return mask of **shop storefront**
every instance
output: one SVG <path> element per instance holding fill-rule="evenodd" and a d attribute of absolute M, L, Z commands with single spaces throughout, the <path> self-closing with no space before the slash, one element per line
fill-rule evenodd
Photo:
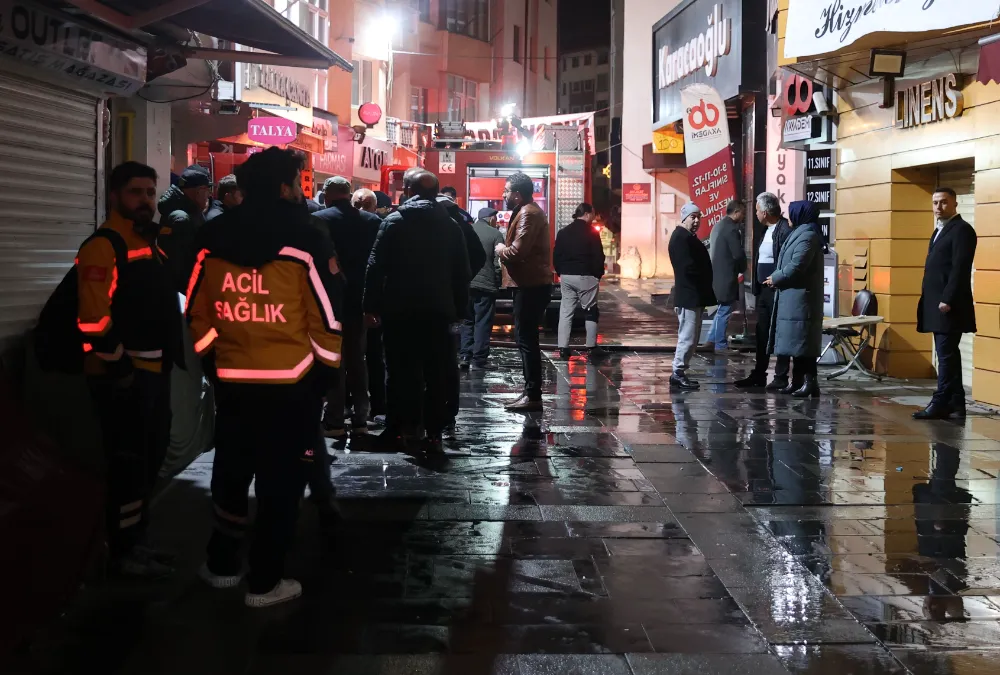
<path fill-rule="evenodd" d="M 693 197 L 683 137 L 686 125 L 691 126 L 688 107 L 682 99 L 682 92 L 693 85 L 709 85 L 721 96 L 724 111 L 711 104 L 706 110 L 710 121 L 731 138 L 733 182 L 726 187 L 738 198 L 748 200 L 764 188 L 765 176 L 765 152 L 767 124 L 765 14 L 757 3 L 740 0 L 685 0 L 651 26 L 651 47 L 652 119 L 643 123 L 644 110 L 625 104 L 623 119 L 624 144 L 631 145 L 634 128 L 647 127 L 641 146 L 641 174 L 627 165 L 623 167 L 622 240 L 627 254 L 634 242 L 642 244 L 650 222 L 654 224 L 651 244 L 635 246 L 641 257 L 641 276 L 673 277 L 668 255 L 668 240 L 679 222 L 680 208 Z M 630 68 L 631 37 L 626 35 L 625 68 Z M 625 184 L 633 186 L 633 194 L 625 195 Z M 752 232 L 747 235 L 748 247 L 752 246 Z M 699 117 L 699 125 L 707 120 Z"/>
<path fill-rule="evenodd" d="M 979 240 L 973 277 L 979 333 L 963 340 L 964 381 L 975 399 L 1000 405 L 1000 255 L 1000 230 L 994 225 L 1000 215 L 1000 85 L 977 82 L 980 59 L 979 40 L 992 32 L 987 25 L 961 25 L 996 13 L 996 4 L 973 0 L 961 12 L 946 12 L 943 3 L 923 9 L 926 3 L 904 0 L 875 15 L 863 15 L 844 38 L 829 39 L 820 16 L 804 3 L 782 3 L 780 26 L 789 26 L 780 60 L 787 69 L 836 88 L 838 115 L 836 152 L 805 170 L 822 171 L 824 161 L 834 163 L 836 249 L 841 262 L 841 314 L 851 311 L 848 299 L 864 288 L 875 292 L 885 323 L 877 333 L 876 366 L 895 377 L 933 377 L 935 368 L 931 336 L 916 332 L 916 314 L 928 244 L 934 225 L 930 199 L 935 186 L 949 186 L 958 193 L 959 213 L 978 230 Z M 890 66 L 900 68 L 888 87 L 883 76 L 869 75 L 877 57 L 871 48 L 893 48 Z"/>
<path fill-rule="evenodd" d="M 393 165 L 393 145 L 387 141 L 369 136 L 366 136 L 361 143 L 356 143 L 353 152 L 353 182 L 355 189 L 366 188 L 379 191 L 381 182 L 381 172 L 383 165 Z"/>
<path fill-rule="evenodd" d="M 146 49 L 89 23 L 24 2 L 0 0 L 0 235 L 0 255 L 5 261 L 0 293 L 0 352 L 32 325 L 49 295 L 71 266 L 78 247 L 104 217 L 103 177 L 108 96 L 131 96 L 144 84 L 146 75 Z"/>

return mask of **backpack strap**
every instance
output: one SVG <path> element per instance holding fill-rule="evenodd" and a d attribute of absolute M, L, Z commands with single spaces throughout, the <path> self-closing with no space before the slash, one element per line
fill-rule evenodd
<path fill-rule="evenodd" d="M 112 244 L 115 255 L 115 264 L 119 279 L 121 279 L 128 261 L 128 249 L 127 244 L 122 236 L 117 232 L 109 228 L 100 228 L 87 241 L 98 237 L 104 238 Z"/>

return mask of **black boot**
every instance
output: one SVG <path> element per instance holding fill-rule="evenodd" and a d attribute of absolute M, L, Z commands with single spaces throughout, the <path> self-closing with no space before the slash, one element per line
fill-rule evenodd
<path fill-rule="evenodd" d="M 791 384 L 781 389 L 777 390 L 779 394 L 788 395 L 792 394 L 801 389 L 803 384 L 803 380 L 796 381 L 794 377 Z"/>
<path fill-rule="evenodd" d="M 758 374 L 755 372 L 751 372 L 750 375 L 742 379 L 738 380 L 734 383 L 735 387 L 743 389 L 744 388 L 763 388 L 767 383 L 766 378 L 766 374 Z"/>
<path fill-rule="evenodd" d="M 812 374 L 807 374 L 804 379 L 804 382 L 801 388 L 793 392 L 792 396 L 796 398 L 814 398 L 819 397 L 820 393 L 817 376 Z"/>
<path fill-rule="evenodd" d="M 787 377 L 775 377 L 766 387 L 766 391 L 779 392 L 789 387 L 789 381 Z"/>

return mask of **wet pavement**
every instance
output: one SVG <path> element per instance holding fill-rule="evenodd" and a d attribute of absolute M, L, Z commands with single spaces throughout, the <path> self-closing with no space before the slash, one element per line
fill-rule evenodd
<path fill-rule="evenodd" d="M 305 508 L 289 571 L 305 584 L 303 599 L 268 611 L 245 610 L 240 592 L 211 591 L 194 577 L 210 527 L 210 455 L 202 457 L 163 494 L 154 510 L 156 543 L 180 552 L 183 570 L 169 585 L 153 586 L 110 585 L 87 590 L 62 621 L 44 634 L 14 672 L 411 675 L 684 674 L 974 675 L 1000 672 L 1000 418 L 975 414 L 965 423 L 912 421 L 909 415 L 930 392 L 926 385 L 891 381 L 827 383 L 819 400 L 801 401 L 757 391 L 741 393 L 728 384 L 748 370 L 750 356 L 698 355 L 690 372 L 704 383 L 700 392 L 679 394 L 669 391 L 670 354 L 622 352 L 596 367 L 581 359 L 546 362 L 545 412 L 533 418 L 509 414 L 501 406 L 517 396 L 520 367 L 513 351 L 496 350 L 490 371 L 465 374 L 457 437 L 442 460 L 340 449 L 332 470 L 347 520 L 331 541 L 320 536 L 312 510 Z"/>

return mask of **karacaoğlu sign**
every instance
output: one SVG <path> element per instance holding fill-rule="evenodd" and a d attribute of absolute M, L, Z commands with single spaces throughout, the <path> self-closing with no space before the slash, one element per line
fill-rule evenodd
<path fill-rule="evenodd" d="M 795 0 L 789 3 L 785 37 L 785 58 L 795 58 L 830 53 L 852 44 L 866 35 L 881 32 L 912 33 L 946 29 L 990 21 L 997 18 L 1000 6 L 995 0 Z"/>
<path fill-rule="evenodd" d="M 694 0 L 682 3 L 653 27 L 653 129 L 659 129 L 684 117 L 684 108 L 681 102 L 681 89 L 693 84 L 710 84 L 726 100 L 739 94 L 743 70 L 743 22 L 742 0 Z"/>
<path fill-rule="evenodd" d="M 241 100 L 256 108 L 262 109 L 308 128 L 312 128 L 313 120 L 311 89 L 313 74 L 311 70 L 279 66 L 244 63 L 237 70 L 236 90 Z"/>

